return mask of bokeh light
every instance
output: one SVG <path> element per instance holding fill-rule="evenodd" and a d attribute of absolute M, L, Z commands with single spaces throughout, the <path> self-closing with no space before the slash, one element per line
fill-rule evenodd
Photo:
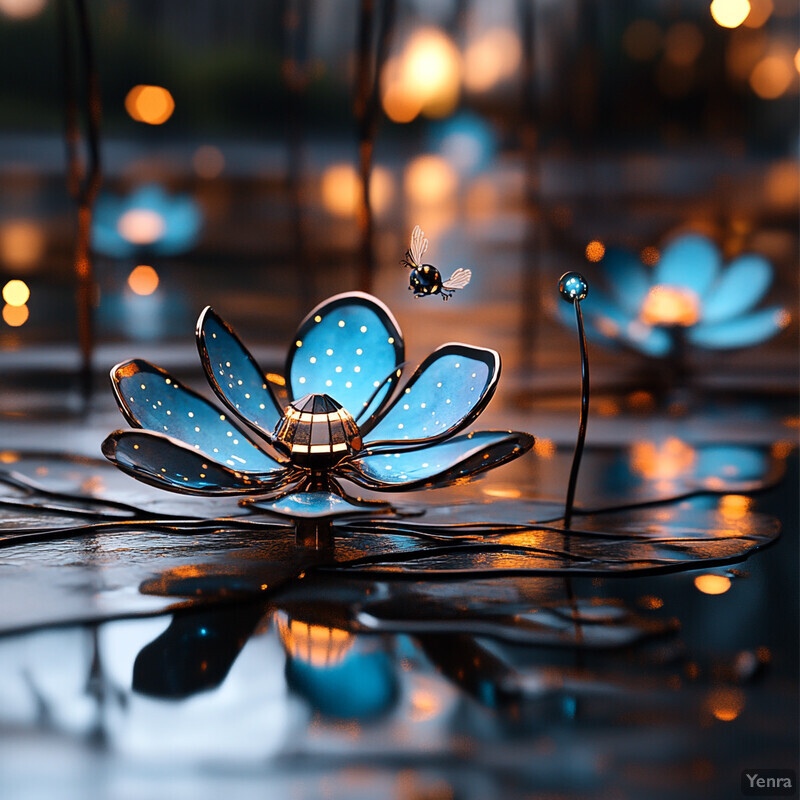
<path fill-rule="evenodd" d="M 733 686 L 721 686 L 711 690 L 706 701 L 706 707 L 717 720 L 725 722 L 729 722 L 735 720 L 741 713 L 745 705 L 745 696 L 740 688 Z"/>
<path fill-rule="evenodd" d="M 451 198 L 455 193 L 458 187 L 458 175 L 446 159 L 436 155 L 426 154 L 417 157 L 410 162 L 406 168 L 404 180 L 405 192 L 411 202 L 420 205 L 435 205 Z"/>
<path fill-rule="evenodd" d="M 710 12 L 715 22 L 722 27 L 729 28 L 735 28 L 741 25 L 749 15 L 751 10 L 751 6 L 749 0 L 713 0 L 710 6 Z"/>
<path fill-rule="evenodd" d="M 151 244 L 161 238 L 166 230 L 166 224 L 164 218 L 157 212 L 151 209 L 143 208 L 133 208 L 122 214 L 117 222 L 117 231 L 123 238 L 132 244 L 139 245 Z"/>
<path fill-rule="evenodd" d="M 730 589 L 731 583 L 730 578 L 722 575 L 712 574 L 705 574 L 695 577 L 694 582 L 695 587 L 702 593 L 710 595 L 717 595 L 725 593 Z"/>
<path fill-rule="evenodd" d="M 643 264 L 647 266 L 655 266 L 660 259 L 660 252 L 655 246 L 645 246 L 640 253 L 640 259 Z"/>
<path fill-rule="evenodd" d="M 199 177 L 206 179 L 212 179 L 217 177 L 223 172 L 225 165 L 225 159 L 221 150 L 213 145 L 202 145 L 197 148 L 194 153 L 192 159 L 192 165 L 195 172 Z"/>
<path fill-rule="evenodd" d="M 7 282 L 3 288 L 2 293 L 3 300 L 9 305 L 19 307 L 25 305 L 30 297 L 30 292 L 29 288 L 25 282 L 21 280 L 16 279 Z"/>
<path fill-rule="evenodd" d="M 169 91 L 163 87 L 151 85 L 136 85 L 128 93 L 125 100 L 125 107 L 130 116 L 137 121 L 153 125 L 159 125 L 164 123 L 172 116 L 175 106 L 174 99 Z"/>
<path fill-rule="evenodd" d="M 774 7 L 772 0 L 750 0 L 750 12 L 744 22 L 744 26 L 751 28 L 759 28 L 763 26 L 772 14 Z"/>
<path fill-rule="evenodd" d="M 672 480 L 693 470 L 697 459 L 697 452 L 692 446 L 676 437 L 670 437 L 660 443 L 648 440 L 634 442 L 631 448 L 631 464 L 633 472 L 649 480 Z"/>
<path fill-rule="evenodd" d="M 593 262 L 598 262 L 602 260 L 605 254 L 605 246 L 600 240 L 591 240 L 586 246 L 585 251 L 585 255 L 588 261 Z"/>
<path fill-rule="evenodd" d="M 687 22 L 680 22 L 672 25 L 666 32 L 664 42 L 665 58 L 672 63 L 681 66 L 691 65 L 699 56 L 703 48 L 703 35 L 695 24 Z"/>
<path fill-rule="evenodd" d="M 42 12 L 46 5 L 47 0 L 0 0 L 0 13 L 9 18 L 20 20 L 33 18 Z"/>
<path fill-rule="evenodd" d="M 27 271 L 34 267 L 41 259 L 44 253 L 46 244 L 44 231 L 42 227 L 32 220 L 20 219 L 8 221 L 0 227 L 0 259 L 6 267 L 16 270 Z"/>
<path fill-rule="evenodd" d="M 465 87 L 471 92 L 481 92 L 489 90 L 502 81 L 511 78 L 520 67 L 522 52 L 520 40 L 518 34 L 508 28 L 493 28 L 486 31 L 468 45 L 465 51 L 463 79 Z"/>
<path fill-rule="evenodd" d="M 134 268 L 129 275 L 127 281 L 128 285 L 133 292 L 140 296 L 147 296 L 153 294 L 159 285 L 159 277 L 155 269 L 148 265 L 139 265 Z"/>
<path fill-rule="evenodd" d="M 6 324 L 12 327 L 19 327 L 25 324 L 29 317 L 29 310 L 26 304 L 18 306 L 6 304 L 3 308 L 2 315 Z"/>
<path fill-rule="evenodd" d="M 415 32 L 408 41 L 402 53 L 397 57 L 388 60 L 381 75 L 383 108 L 388 117 L 398 123 L 410 122 L 420 114 L 434 118 L 445 117 L 455 109 L 459 100 L 461 77 L 461 58 L 457 47 L 450 37 L 438 28 L 426 27 Z"/>
<path fill-rule="evenodd" d="M 791 59 L 787 55 L 775 53 L 767 56 L 757 63 L 750 76 L 750 85 L 754 92 L 762 99 L 776 99 L 785 94 L 795 76 Z"/>
<path fill-rule="evenodd" d="M 321 196 L 323 205 L 327 211 L 336 216 L 351 218 L 357 214 L 363 201 L 362 185 L 360 175 L 354 166 L 348 163 L 330 165 L 323 172 L 321 183 Z M 373 212 L 377 215 L 381 214 L 390 206 L 394 193 L 394 181 L 390 172 L 384 167 L 377 166 L 372 169 L 370 176 L 370 201 Z"/>

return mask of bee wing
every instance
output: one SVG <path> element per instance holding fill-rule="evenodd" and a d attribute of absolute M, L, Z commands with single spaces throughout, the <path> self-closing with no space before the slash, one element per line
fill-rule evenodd
<path fill-rule="evenodd" d="M 470 269 L 457 268 L 446 282 L 443 283 L 443 288 L 448 291 L 465 288 L 469 283 L 471 279 L 472 273 Z"/>
<path fill-rule="evenodd" d="M 429 242 L 418 224 L 412 231 L 410 246 L 410 251 L 412 259 L 417 265 L 421 265 L 423 257 L 427 251 Z"/>

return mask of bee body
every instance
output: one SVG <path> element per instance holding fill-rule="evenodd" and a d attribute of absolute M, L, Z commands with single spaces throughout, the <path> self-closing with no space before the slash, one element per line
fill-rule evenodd
<path fill-rule="evenodd" d="M 405 266 L 411 269 L 408 288 L 413 291 L 415 297 L 419 298 L 428 295 L 440 294 L 445 301 L 451 298 L 456 289 L 464 288 L 469 282 L 471 278 L 471 271 L 458 268 L 447 281 L 443 281 L 440 271 L 433 264 L 422 263 L 422 257 L 428 249 L 428 241 L 418 225 L 412 233 L 410 246 L 401 262 Z"/>

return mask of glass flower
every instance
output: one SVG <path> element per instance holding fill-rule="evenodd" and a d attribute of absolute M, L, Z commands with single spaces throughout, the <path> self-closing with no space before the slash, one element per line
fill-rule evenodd
<path fill-rule="evenodd" d="M 790 323 L 790 313 L 780 305 L 754 309 L 770 288 L 774 269 L 765 258 L 756 254 L 742 254 L 723 268 L 720 250 L 709 238 L 695 234 L 684 234 L 675 238 L 665 246 L 652 271 L 648 271 L 634 254 L 619 250 L 609 250 L 600 265 L 606 278 L 607 294 L 593 288 L 582 304 L 587 334 L 598 341 L 622 344 L 647 355 L 658 358 L 671 355 L 677 348 L 676 343 L 682 336 L 689 345 L 712 349 L 735 348 L 755 345 L 775 335 Z M 574 324 L 573 309 L 560 307 L 559 312 L 567 323 Z"/>
<path fill-rule="evenodd" d="M 166 256 L 178 254 L 189 250 L 197 240 L 202 221 L 202 215 L 196 202 L 187 195 L 168 195 L 159 184 L 148 184 L 140 187 L 123 197 L 107 194 L 101 196 L 96 205 L 92 230 L 92 246 L 96 252 L 116 258 L 130 257 L 143 253 Z"/>
<path fill-rule="evenodd" d="M 534 437 L 522 432 L 484 430 L 461 433 L 482 412 L 495 392 L 501 368 L 500 356 L 493 350 L 456 343 L 444 344 L 430 354 L 400 387 L 405 358 L 403 337 L 389 310 L 375 298 L 358 292 L 333 296 L 313 310 L 300 325 L 288 354 L 284 377 L 264 373 L 230 327 L 210 308 L 204 309 L 197 323 L 197 343 L 206 378 L 226 409 L 220 410 L 158 367 L 138 358 L 116 365 L 110 374 L 118 405 L 129 423 L 140 430 L 115 431 L 103 442 L 103 453 L 120 469 L 142 481 L 165 489 L 189 494 L 258 496 L 260 507 L 291 517 L 335 516 L 375 507 L 347 494 L 339 482 L 346 481 L 362 489 L 395 492 L 450 485 L 516 458 L 532 448 Z"/>

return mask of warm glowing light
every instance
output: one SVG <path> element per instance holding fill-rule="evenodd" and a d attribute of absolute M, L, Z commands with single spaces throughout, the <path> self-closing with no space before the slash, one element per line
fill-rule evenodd
<path fill-rule="evenodd" d="M 640 254 L 640 261 L 647 266 L 655 266 L 660 259 L 660 252 L 656 247 L 648 246 L 643 248 Z"/>
<path fill-rule="evenodd" d="M 27 305 L 16 306 L 7 304 L 3 308 L 2 314 L 4 322 L 12 327 L 17 327 L 21 326 L 28 320 L 29 312 Z"/>
<path fill-rule="evenodd" d="M 452 166 L 443 158 L 436 155 L 429 154 L 419 156 L 410 162 L 406 169 L 404 179 L 405 191 L 412 202 L 421 205 L 435 205 L 449 199 L 455 194 L 458 184 L 458 177 Z"/>
<path fill-rule="evenodd" d="M 519 36 L 513 31 L 505 28 L 492 28 L 485 32 L 467 46 L 464 56 L 464 84 L 467 89 L 474 92 L 484 92 L 500 82 L 513 76 L 518 69 L 521 62 L 522 52 Z"/>
<path fill-rule="evenodd" d="M 730 579 L 726 576 L 713 574 L 706 574 L 695 577 L 694 582 L 695 587 L 701 592 L 710 595 L 717 595 L 725 593 L 730 589 L 731 583 Z"/>
<path fill-rule="evenodd" d="M 171 117 L 175 107 L 173 98 L 169 91 L 162 87 L 150 85 L 136 85 L 128 93 L 125 100 L 125 109 L 134 120 L 153 125 L 161 125 Z"/>
<path fill-rule="evenodd" d="M 164 218 L 157 212 L 151 209 L 143 208 L 133 208 L 123 213 L 117 223 L 117 230 L 121 236 L 132 244 L 141 245 L 151 244 L 161 238 L 165 234 L 166 226 Z"/>
<path fill-rule="evenodd" d="M 696 451 L 692 446 L 675 437 L 670 437 L 660 443 L 645 440 L 633 443 L 631 450 L 631 466 L 633 471 L 649 480 L 672 480 L 684 474 L 691 473 L 696 460 Z"/>
<path fill-rule="evenodd" d="M 416 31 L 409 40 L 402 54 L 386 62 L 381 78 L 382 88 L 382 103 L 387 116 L 395 122 L 409 122 L 421 113 L 436 118 L 445 116 L 454 110 L 458 102 L 461 78 L 461 61 L 458 49 L 447 34 L 436 28 L 428 27 Z"/>
<path fill-rule="evenodd" d="M 751 9 L 749 14 L 745 20 L 744 25 L 749 28 L 760 28 L 765 24 L 771 15 L 774 9 L 773 0 L 750 0 Z"/>
<path fill-rule="evenodd" d="M 753 502 L 751 498 L 741 495 L 730 494 L 722 497 L 720 501 L 719 508 L 720 513 L 727 519 L 740 519 L 746 516 L 752 507 Z"/>
<path fill-rule="evenodd" d="M 653 20 L 641 19 L 633 22 L 626 28 L 622 40 L 623 48 L 630 58 L 641 61 L 646 61 L 655 57 L 661 47 L 662 35 L 658 26 Z"/>
<path fill-rule="evenodd" d="M 29 288 L 25 282 L 20 280 L 15 279 L 7 282 L 2 291 L 3 300 L 10 306 L 15 306 L 20 307 L 25 305 L 30 297 L 30 292 Z"/>
<path fill-rule="evenodd" d="M 556 445 L 551 439 L 545 438 L 537 438 L 534 444 L 534 454 L 541 458 L 550 459 L 556 454 Z"/>
<path fill-rule="evenodd" d="M 713 0 L 710 6 L 710 12 L 715 22 L 722 27 L 729 28 L 735 28 L 742 24 L 751 12 L 751 5 L 749 0 Z"/>
<path fill-rule="evenodd" d="M 798 49 L 795 54 L 793 59 L 796 71 L 800 74 L 800 49 Z"/>
<path fill-rule="evenodd" d="M 142 296 L 147 296 L 153 294 L 159 285 L 159 278 L 155 269 L 147 265 L 139 265 L 132 270 L 128 277 L 128 285 L 135 294 Z"/>
<path fill-rule="evenodd" d="M 674 64 L 681 66 L 689 66 L 696 60 L 703 48 L 703 37 L 698 27 L 692 23 L 686 22 L 679 22 L 671 25 L 665 36 L 665 57 Z"/>
<path fill-rule="evenodd" d="M 680 326 L 684 327 L 694 325 L 700 319 L 700 302 L 697 294 L 685 287 L 666 285 L 655 285 L 649 290 L 641 308 L 640 317 L 643 322 L 649 325 Z"/>
<path fill-rule="evenodd" d="M 723 686 L 711 690 L 706 700 L 706 706 L 713 716 L 720 721 L 727 722 L 735 720 L 740 714 L 744 708 L 745 704 L 745 697 L 743 692 L 739 688 L 731 686 Z"/>
<path fill-rule="evenodd" d="M 605 254 L 605 246 L 600 240 L 593 240 L 588 243 L 585 249 L 585 255 L 588 261 L 593 262 L 597 262 L 601 261 Z"/>
<path fill-rule="evenodd" d="M 18 452 L 8 450 L 0 452 L 0 462 L 8 464 L 11 463 L 16 463 L 20 457 Z"/>
<path fill-rule="evenodd" d="M 9 268 L 25 271 L 34 266 L 42 258 L 45 248 L 45 237 L 42 228 L 33 221 L 21 219 L 7 222 L 0 229 L 0 259 Z"/>
<path fill-rule="evenodd" d="M 789 87 L 794 76 L 791 60 L 778 54 L 767 56 L 757 63 L 750 76 L 750 85 L 754 92 L 762 99 L 775 99 L 783 95 Z"/>
<path fill-rule="evenodd" d="M 350 164 L 336 164 L 324 169 L 321 182 L 321 194 L 323 206 L 332 214 L 343 217 L 353 217 L 358 213 L 363 201 L 363 195 L 361 179 L 356 169 Z M 382 167 L 373 167 L 370 177 L 370 202 L 374 213 L 380 214 L 387 209 L 391 202 L 394 192 L 394 182 L 390 172 Z"/>
<path fill-rule="evenodd" d="M 489 486 L 483 488 L 483 493 L 488 496 L 509 499 L 519 498 L 521 495 L 521 491 L 515 488 L 504 486 Z"/>
<path fill-rule="evenodd" d="M 202 178 L 211 179 L 218 177 L 222 172 L 225 166 L 225 159 L 223 154 L 219 148 L 211 145 L 202 145 L 196 149 L 192 157 L 192 165 L 197 175 Z"/>
<path fill-rule="evenodd" d="M 0 0 L 0 13 L 12 19 L 29 19 L 41 13 L 46 4 L 46 0 Z"/>
<path fill-rule="evenodd" d="M 354 640 L 353 634 L 338 628 L 312 624 L 293 619 L 283 612 L 277 612 L 276 619 L 280 638 L 285 648 L 291 657 L 301 660 L 315 667 L 329 667 L 341 662 Z"/>

